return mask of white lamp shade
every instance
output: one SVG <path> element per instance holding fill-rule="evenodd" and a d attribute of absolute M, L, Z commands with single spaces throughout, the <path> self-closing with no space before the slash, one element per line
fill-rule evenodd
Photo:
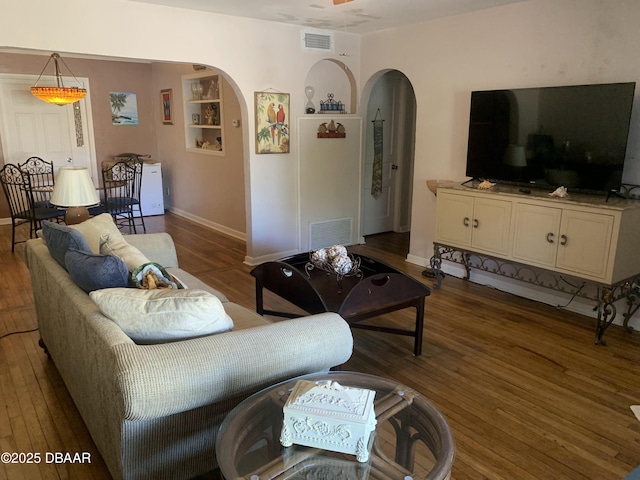
<path fill-rule="evenodd" d="M 52 204 L 63 207 L 71 207 L 86 206 L 98 204 L 100 200 L 97 192 L 87 168 L 83 167 L 63 167 L 59 169 L 53 192 L 50 201 Z"/>

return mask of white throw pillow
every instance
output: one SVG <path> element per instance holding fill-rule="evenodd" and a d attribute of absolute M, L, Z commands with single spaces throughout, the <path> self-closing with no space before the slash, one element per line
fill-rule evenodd
<path fill-rule="evenodd" d="M 212 294 L 203 290 L 194 289 L 178 290 L 147 290 L 127 288 L 110 288 L 91 292 L 90 296 L 104 315 L 119 325 L 128 336 L 137 343 L 144 344 L 162 343 L 203 336 L 230 330 L 233 328 L 233 321 L 226 313 L 220 300 Z"/>
<path fill-rule="evenodd" d="M 100 254 L 100 240 L 103 235 L 107 234 L 115 237 L 119 236 L 122 237 L 121 233 L 118 229 L 111 215 L 107 213 L 103 213 L 78 224 L 74 225 L 70 225 L 70 227 L 80 232 L 85 238 L 93 254 Z"/>
<path fill-rule="evenodd" d="M 121 234 L 116 235 L 111 232 L 102 235 L 100 239 L 100 254 L 107 255 L 113 255 L 122 259 L 127 266 L 128 270 L 132 272 L 140 266 L 151 262 L 138 248 L 128 243 Z"/>

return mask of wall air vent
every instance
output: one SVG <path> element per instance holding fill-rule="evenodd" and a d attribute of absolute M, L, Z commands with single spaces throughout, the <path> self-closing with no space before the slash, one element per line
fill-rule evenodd
<path fill-rule="evenodd" d="M 352 232 L 353 218 L 343 218 L 332 220 L 310 223 L 310 250 L 329 247 L 336 244 L 348 245 L 352 243 Z"/>
<path fill-rule="evenodd" d="M 332 34 L 306 31 L 302 31 L 302 49 L 308 51 L 312 51 L 333 52 L 333 38 Z"/>

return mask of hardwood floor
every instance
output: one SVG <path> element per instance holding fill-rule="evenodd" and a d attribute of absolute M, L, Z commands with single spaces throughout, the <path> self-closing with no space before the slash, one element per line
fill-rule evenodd
<path fill-rule="evenodd" d="M 640 404 L 640 335 L 612 326 L 606 333 L 607 346 L 594 346 L 594 322 L 581 316 L 448 276 L 440 288 L 427 297 L 423 356 L 412 356 L 412 338 L 354 329 L 354 355 L 344 368 L 392 378 L 421 392 L 443 412 L 452 429 L 457 447 L 452 479 L 621 479 L 640 463 L 640 422 L 633 416 L 629 405 Z M 0 464 L 0 479 L 106 479 L 110 477 L 55 368 L 38 346 L 38 335 L 28 271 L 22 259 L 24 245 L 17 245 L 15 255 L 10 252 L 10 226 L 0 226 L 0 399 L 0 452 L 40 452 L 44 461 L 38 465 Z M 248 265 L 244 265 L 245 243 L 207 229 L 176 216 L 169 214 L 146 219 L 148 231 L 169 231 L 176 243 L 181 266 L 227 294 L 231 300 L 254 309 L 254 285 Z M 393 255 L 392 238 L 372 238 L 351 250 L 379 258 L 431 286 L 432 281 L 421 276 L 422 268 L 405 262 L 403 256 Z M 45 464 L 45 452 L 91 452 L 91 464 Z M 413 311 L 407 310 L 383 316 L 377 321 L 405 325 L 413 320 Z M 265 306 L 282 307 L 282 301 L 272 295 L 265 295 Z"/>

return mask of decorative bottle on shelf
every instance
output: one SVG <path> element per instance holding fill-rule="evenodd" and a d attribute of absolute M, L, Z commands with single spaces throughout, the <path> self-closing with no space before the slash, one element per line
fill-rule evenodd
<path fill-rule="evenodd" d="M 315 108 L 312 100 L 314 95 L 315 91 L 314 87 L 310 86 L 306 86 L 305 89 L 305 94 L 308 100 L 306 104 L 306 108 L 305 110 L 307 114 L 311 114 L 315 113 Z"/>

